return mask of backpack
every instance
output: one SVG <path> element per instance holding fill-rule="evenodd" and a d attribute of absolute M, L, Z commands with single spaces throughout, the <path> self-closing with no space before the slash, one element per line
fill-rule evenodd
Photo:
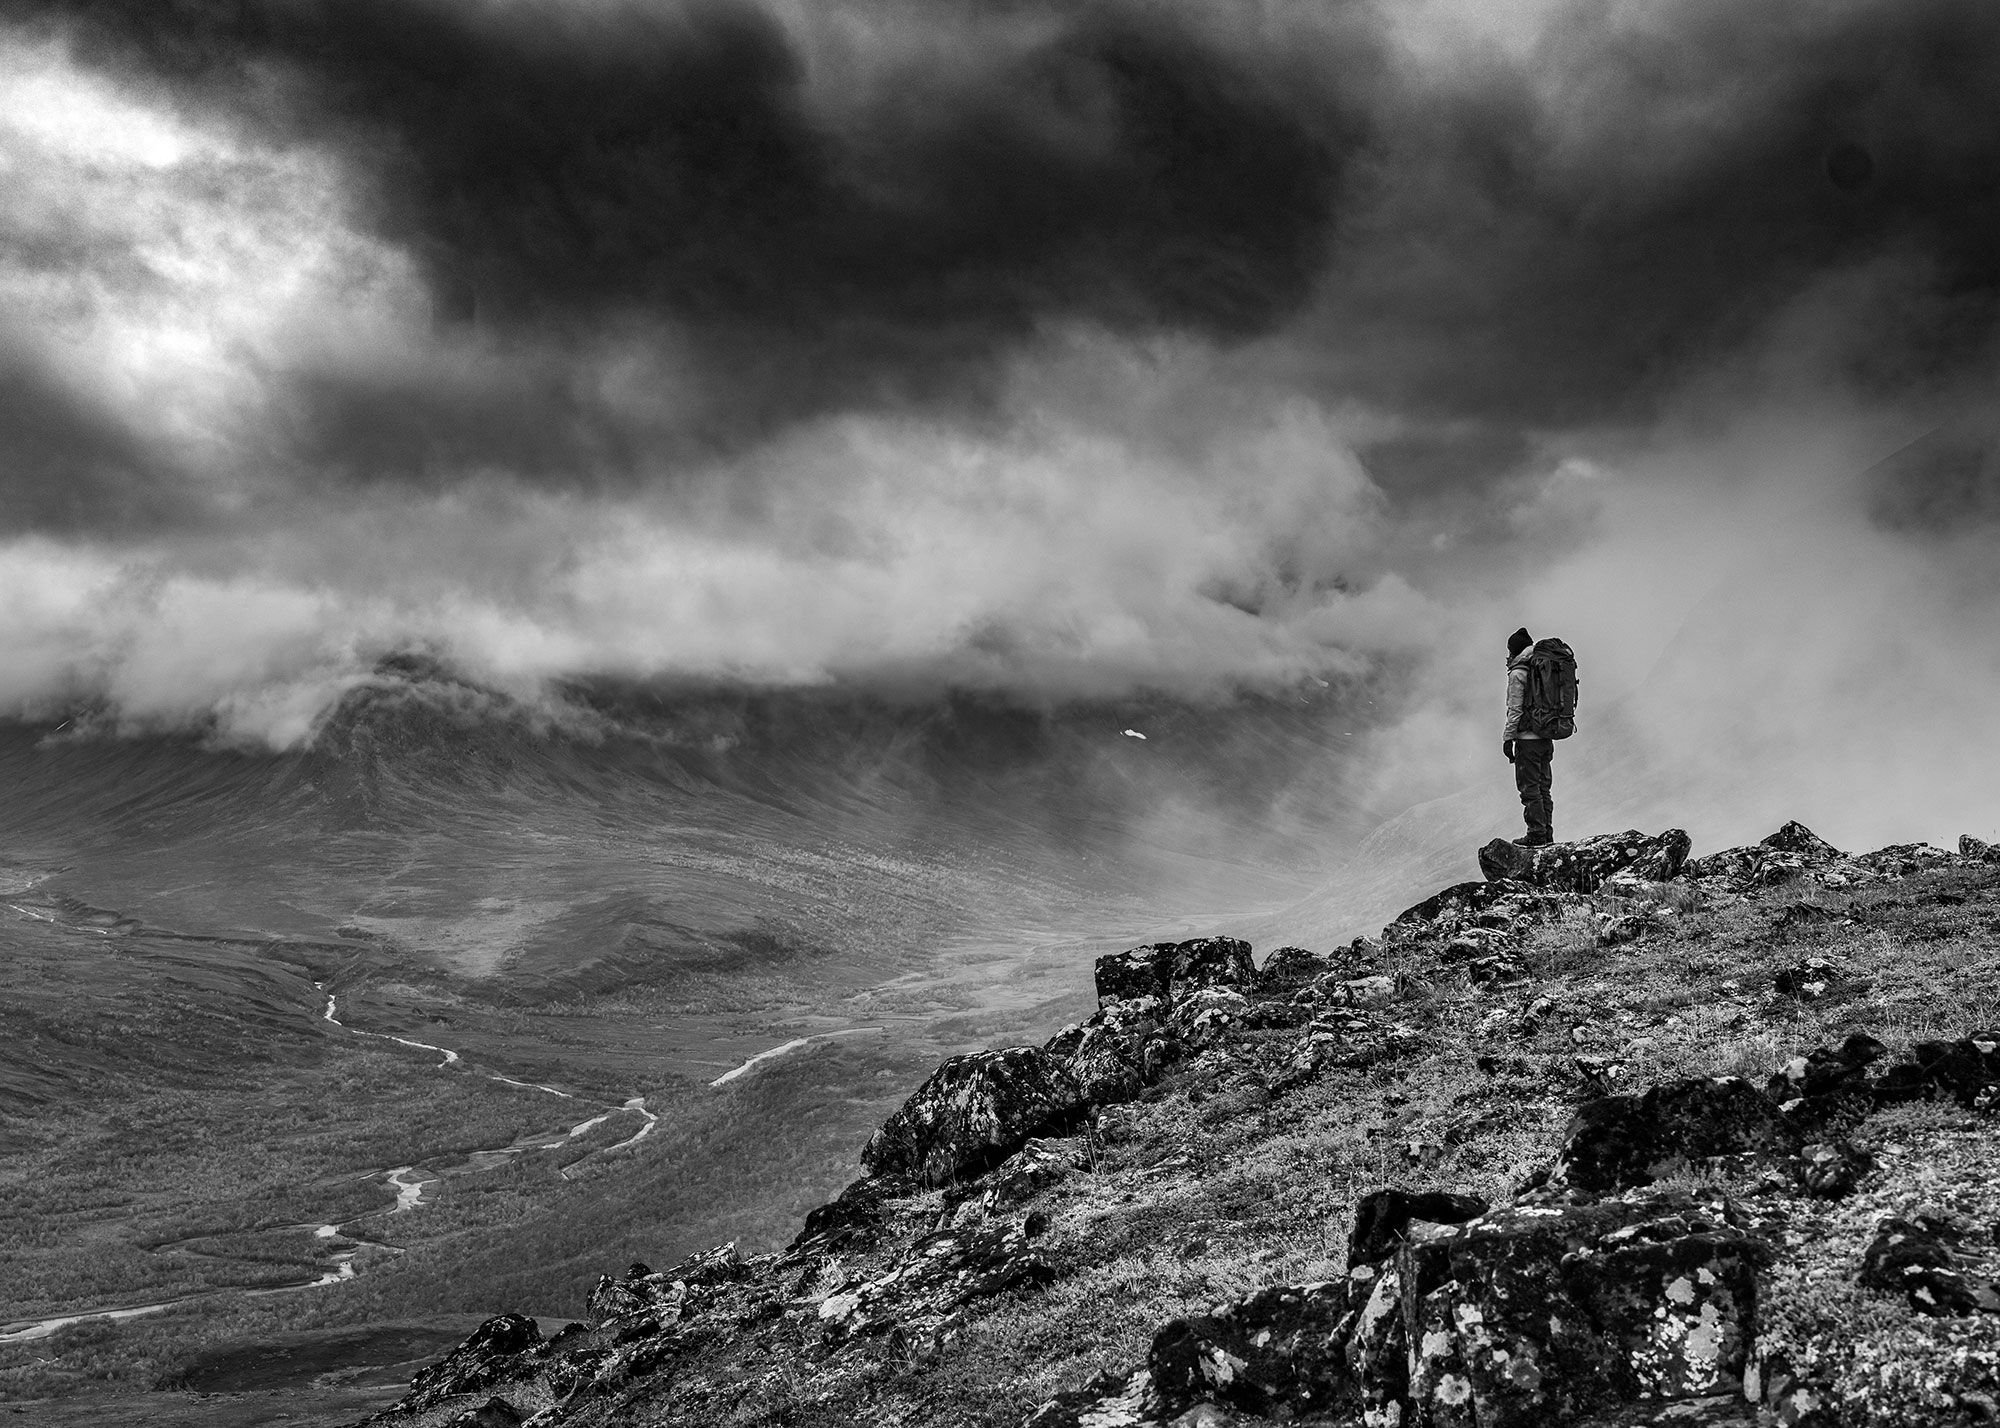
<path fill-rule="evenodd" d="M 1530 652 L 1526 667 L 1527 679 L 1520 726 L 1522 731 L 1551 739 L 1564 739 L 1574 734 L 1578 684 L 1575 658 L 1569 646 L 1559 639 L 1548 638 L 1537 641 Z"/>

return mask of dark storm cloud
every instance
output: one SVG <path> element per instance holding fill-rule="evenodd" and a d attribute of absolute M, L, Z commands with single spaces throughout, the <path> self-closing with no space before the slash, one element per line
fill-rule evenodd
<path fill-rule="evenodd" d="M 1039 41 L 950 80 L 913 74 L 853 122 L 836 128 L 815 111 L 793 43 L 772 18 L 749 6 L 475 6 L 424 0 L 267 0 L 206 4 L 136 0 L 16 1 L 7 11 L 61 17 L 90 62 L 138 71 L 236 106 L 262 106 L 296 133 L 338 143 L 366 172 L 377 227 L 425 266 L 443 324 L 472 316 L 481 328 L 570 342 L 608 322 L 669 321 L 698 354 L 701 383 L 683 423 L 723 443 L 833 408 L 978 405 L 998 360 L 1048 322 L 1080 319 L 1125 332 L 1192 331 L 1227 340 L 1267 331 L 1299 310 L 1319 269 L 1343 153 L 1355 138 L 1354 105 L 1336 82 L 1308 113 L 1191 29 L 1098 6 L 1074 10 Z M 464 410 L 447 401 L 425 422 L 398 393 L 380 423 L 370 421 L 372 383 L 315 382 L 330 405 L 304 424 L 344 459 L 348 430 L 379 458 L 386 431 L 439 431 Z M 556 413 L 561 431 L 582 432 L 572 414 Z"/>
<path fill-rule="evenodd" d="M 1468 77 L 1442 105 L 1421 79 L 1398 117 L 1376 124 L 1378 139 L 1352 183 L 1326 317 L 1333 380 L 1403 412 L 1548 430 L 1648 417 L 1655 398 L 1743 346 L 1816 284 L 1841 271 L 1876 262 L 1897 264 L 1907 279 L 1828 337 L 1833 373 L 1881 391 L 1952 379 L 1992 356 L 2000 265 L 2000 9 L 1970 0 L 1854 6 L 1740 5 L 1699 0 L 1627 16 L 1584 5 L 1557 17 L 1530 63 L 1493 65 Z"/>

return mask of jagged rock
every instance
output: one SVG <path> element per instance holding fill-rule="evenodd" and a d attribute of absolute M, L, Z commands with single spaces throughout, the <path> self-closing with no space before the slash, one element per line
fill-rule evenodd
<path fill-rule="evenodd" d="M 650 1306 L 635 1281 L 650 1271 L 642 1264 L 636 1264 L 623 1280 L 601 1275 L 586 1296 L 585 1313 L 595 1322 L 600 1324 L 644 1310 Z"/>
<path fill-rule="evenodd" d="M 1379 1263 L 1389 1257 L 1403 1243 L 1411 1223 L 1459 1224 L 1488 1212 L 1490 1204 L 1477 1196 L 1438 1192 L 1408 1192 L 1391 1188 L 1371 1192 L 1357 1203 L 1354 1214 L 1355 1223 L 1348 1245 L 1349 1266 Z"/>
<path fill-rule="evenodd" d="M 1869 1069 L 1886 1054 L 1887 1048 L 1877 1039 L 1862 1033 L 1852 1033 L 1837 1047 L 1820 1047 L 1787 1063 L 1767 1082 L 1766 1096 L 1780 1105 L 1781 1113 L 1805 1134 L 1815 1134 L 1843 1116 L 1857 1115 L 1874 1104 Z"/>
<path fill-rule="evenodd" d="M 1035 1047 L 1013 1047 L 950 1057 L 871 1138 L 861 1154 L 864 1167 L 873 1175 L 908 1178 L 927 1186 L 971 1178 L 1000 1163 L 1033 1135 L 1061 1131 L 1080 1120 L 1086 1105 L 1075 1080 L 1047 1053 Z"/>
<path fill-rule="evenodd" d="M 1902 878 L 1927 869 L 1954 862 L 1953 854 L 1926 844 L 1902 844 L 1885 847 L 1850 859 L 1852 865 L 1869 873 L 1885 877 Z"/>
<path fill-rule="evenodd" d="M 1473 985 L 1494 988 L 1509 988 L 1523 985 L 1531 979 L 1526 967 L 1515 958 L 1507 955 L 1493 955 L 1477 958 L 1466 965 L 1466 974 Z"/>
<path fill-rule="evenodd" d="M 819 1302 L 817 1316 L 830 1331 L 847 1335 L 878 1333 L 901 1327 L 906 1332 L 927 1320 L 936 1320 L 964 1303 L 1017 1287 L 1048 1282 L 1056 1273 L 1046 1256 L 1032 1242 L 1046 1227 L 1040 1216 L 1031 1214 L 1021 1221 L 994 1222 L 939 1231 L 920 1239 L 881 1276 L 841 1286 Z"/>
<path fill-rule="evenodd" d="M 1844 1142 L 1810 1144 L 1801 1152 L 1798 1176 L 1800 1185 L 1809 1195 L 1830 1199 L 1842 1197 L 1852 1192 L 1860 1180 L 1873 1166 L 1872 1157 Z"/>
<path fill-rule="evenodd" d="M 1958 841 L 1958 851 L 1961 857 L 1987 862 L 2000 862 L 2000 846 L 1980 839 L 1968 834 L 1962 834 Z"/>
<path fill-rule="evenodd" d="M 1349 1318 L 1349 1285 L 1344 1282 L 1273 1286 L 1208 1314 L 1168 1321 L 1155 1335 L 1146 1363 L 1160 1409 L 1174 1414 L 1204 1399 L 1263 1416 L 1327 1413 L 1351 1393 L 1343 1349 Z"/>
<path fill-rule="evenodd" d="M 1682 873 L 1691 880 L 1716 882 L 1737 891 L 1775 885 L 1810 874 L 1833 887 L 1867 879 L 1868 871 L 1849 862 L 1843 853 L 1794 820 L 1755 845 L 1724 850 L 1686 863 Z"/>
<path fill-rule="evenodd" d="M 1777 994 L 1799 1000 L 1813 1000 L 1823 996 L 1842 980 L 1843 969 L 1830 959 L 1814 956 L 1780 970 L 1773 976 L 1773 989 Z"/>
<path fill-rule="evenodd" d="M 667 1271 L 655 1272 L 642 1263 L 632 1265 L 622 1281 L 602 1275 L 586 1300 L 586 1310 L 599 1325 L 637 1313 L 646 1313 L 654 1324 L 675 1322 L 695 1292 L 720 1283 L 742 1281 L 750 1273 L 733 1241 L 691 1257 Z"/>
<path fill-rule="evenodd" d="M 1234 1031 L 1250 1023 L 1252 1015 L 1250 1002 L 1239 993 L 1223 987 L 1204 987 L 1183 997 L 1175 1004 L 1167 1022 L 1167 1030 L 1174 1039 L 1189 1048 L 1198 1050 L 1225 1039 Z"/>
<path fill-rule="evenodd" d="M 526 1421 L 524 1415 L 511 1404 L 501 1398 L 490 1398 L 486 1403 L 448 1420 L 444 1428 L 517 1428 Z"/>
<path fill-rule="evenodd" d="M 1597 920 L 1596 942 L 1601 947 L 1610 947 L 1624 944 L 1638 939 L 1647 929 L 1646 919 L 1630 914 L 1606 915 L 1600 914 Z"/>
<path fill-rule="evenodd" d="M 1387 1024 L 1361 1011 L 1331 1011 L 1316 1018 L 1293 1045 L 1271 1081 L 1272 1091 L 1288 1090 L 1311 1080 L 1331 1068 L 1361 1068 L 1389 1058 L 1414 1045 L 1419 1035 L 1414 1029 L 1400 1024 Z"/>
<path fill-rule="evenodd" d="M 1537 890 L 1528 884 L 1504 879 L 1489 879 L 1452 885 L 1403 911 L 1385 928 L 1385 935 L 1408 935 L 1433 929 L 1438 926 L 1455 927 L 1476 919 L 1489 910 L 1508 904 L 1514 908 L 1508 920 L 1518 915 L 1520 909 L 1538 898 Z"/>
<path fill-rule="evenodd" d="M 1565 1134 L 1552 1180 L 1592 1194 L 1647 1184 L 1677 1162 L 1748 1153 L 1790 1156 L 1798 1150 L 1801 1137 L 1766 1096 L 1737 1076 L 1667 1082 L 1639 1096 L 1606 1096 L 1582 1105 Z"/>
<path fill-rule="evenodd" d="M 1532 888 L 1582 894 L 1592 892 L 1615 874 L 1625 870 L 1650 881 L 1668 881 L 1679 872 L 1691 846 L 1684 830 L 1671 829 L 1657 835 L 1647 835 L 1635 830 L 1530 848 L 1496 838 L 1478 851 L 1481 870 L 1489 881 L 1525 884 Z"/>
<path fill-rule="evenodd" d="M 990 1214 L 998 1207 L 1027 1198 L 1045 1186 L 1067 1177 L 1083 1165 L 1086 1152 L 1079 1140 L 1031 1139 L 994 1173 L 987 1195 L 986 1213 Z"/>
<path fill-rule="evenodd" d="M 1761 846 L 1781 852 L 1795 854 L 1815 863 L 1839 860 L 1846 855 L 1798 821 L 1792 819 L 1761 841 Z"/>
<path fill-rule="evenodd" d="M 1335 959 L 1296 946 L 1286 946 L 1278 949 L 1268 956 L 1258 974 L 1258 987 L 1266 991 L 1278 991 L 1305 985 L 1333 972 L 1338 965 Z"/>
<path fill-rule="evenodd" d="M 453 1397 L 479 1392 L 522 1375 L 523 1367 L 518 1359 L 544 1342 L 534 1319 L 515 1312 L 489 1318 L 441 1361 L 415 1374 L 405 1396 L 394 1407 L 400 1411 L 415 1411 L 434 1407 Z"/>
<path fill-rule="evenodd" d="M 1947 1222 L 1921 1215 L 1914 1219 L 1892 1218 L 1882 1221 L 1864 1255 L 1858 1282 L 1867 1287 L 1903 1295 L 1915 1311 L 1932 1317 L 1982 1311 L 2000 1311 L 2000 1294 L 1992 1284 L 1973 1284 L 1959 1269 L 1952 1245 L 1960 1236 Z"/>
<path fill-rule="evenodd" d="M 1768 1247 L 1732 1223 L 1728 1206 L 1706 1206 L 1682 1196 L 1658 1195 L 1565 1208 L 1523 1207 L 1499 1210 L 1455 1227 L 1419 1227 L 1397 1256 L 1413 1347 L 1409 1393 L 1421 1422 L 1495 1428 L 1542 1428 L 1618 1402 L 1716 1395 L 1739 1380 L 1751 1338 L 1756 1269 L 1768 1257 Z"/>
<path fill-rule="evenodd" d="M 1396 988 L 1395 979 L 1388 975 L 1374 975 L 1350 980 L 1323 979 L 1298 993 L 1295 1001 L 1335 1008 L 1381 1006 L 1394 999 Z"/>
<path fill-rule="evenodd" d="M 1160 999 L 1149 995 L 1108 1001 L 1084 1024 L 1065 1028 L 1045 1046 L 1075 1080 L 1085 1101 L 1096 1107 L 1131 1100 L 1158 1077 L 1177 1051 L 1164 1029 Z"/>
<path fill-rule="evenodd" d="M 786 1256 L 795 1258 L 872 1245 L 879 1239 L 884 1227 L 883 1201 L 888 1188 L 871 1177 L 849 1183 L 835 1200 L 822 1205 L 809 1212 L 799 1233 L 787 1247 Z"/>
<path fill-rule="evenodd" d="M 1100 1002 L 1121 998 L 1151 996 L 1167 1001 L 1196 988 L 1218 986 L 1251 987 L 1258 980 L 1250 945 L 1235 938 L 1219 937 L 1138 946 L 1125 952 L 1100 957 L 1095 964 L 1095 985 Z"/>
<path fill-rule="evenodd" d="M 1403 1407 L 1409 1385 L 1409 1340 L 1403 1293 L 1404 1279 L 1395 1261 L 1379 1266 L 1359 1266 L 1349 1272 L 1349 1297 L 1360 1306 L 1345 1346 L 1344 1357 L 1368 1428 L 1392 1428 L 1403 1421 Z"/>
<path fill-rule="evenodd" d="M 1967 1109 L 1987 1110 L 2000 1103 L 2000 1032 L 1978 1031 L 1951 1042 L 1927 1041 L 1913 1046 L 1910 1061 L 1889 1067 L 1870 1088 L 1875 1098 L 1883 1102 L 1908 1101 L 1935 1093 L 1947 1094 Z"/>

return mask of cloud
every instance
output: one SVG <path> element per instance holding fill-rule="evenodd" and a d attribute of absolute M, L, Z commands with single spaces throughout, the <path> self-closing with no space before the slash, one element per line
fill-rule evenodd
<path fill-rule="evenodd" d="M 1970 0 L 1750 8 L 1693 0 L 1663 6 L 1186 4 L 638 3 L 625 0 L 256 0 L 214 8 L 103 0 L 10 0 L 0 101 L 0 450 L 8 504 L 0 577 L 85 593 L 24 607 L 10 707 L 98 697 L 140 721 L 209 721 L 238 736 L 287 741 L 386 652 L 421 647 L 512 688 L 591 674 L 975 685 L 1043 699 L 1160 688 L 1192 696 L 1346 673 L 1408 702 L 1396 737 L 1376 745 L 1382 806 L 1484 771 L 1493 644 L 1523 618 L 1573 632 L 1601 688 L 1635 688 L 1715 582 L 1760 560 L 1760 521 L 1816 532 L 1933 642 L 1907 679 L 1946 680 L 1992 594 L 1973 577 L 1993 526 L 1986 393 L 1994 368 L 2000 105 L 1988 93 L 2000 19 Z M 1773 632 L 1841 567 L 1806 558 L 1738 586 L 1744 621 Z M 1838 688 L 1839 653 L 1777 636 L 1752 642 L 1807 690 Z M 1798 770 L 1848 745 L 1802 718 Z M 1689 718 L 1689 759 L 1724 711 Z"/>

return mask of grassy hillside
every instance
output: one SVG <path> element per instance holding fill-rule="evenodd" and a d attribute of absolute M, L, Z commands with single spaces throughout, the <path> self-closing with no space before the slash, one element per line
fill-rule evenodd
<path fill-rule="evenodd" d="M 1625 880 L 1590 894 L 1526 894 L 1500 910 L 1462 891 L 1324 958 L 1272 957 L 1255 983 L 1207 996 L 1220 1015 L 1182 1020 L 1170 1063 L 1131 1101 L 1096 1105 L 1079 1133 L 1038 1142 L 982 1178 L 930 1190 L 878 1179 L 886 1198 L 849 1233 L 823 1211 L 793 1251 L 720 1272 L 698 1267 L 631 1281 L 632 1300 L 603 1299 L 563 1344 L 492 1356 L 475 1392 L 453 1396 L 448 1372 L 397 1423 L 437 1425 L 494 1395 L 552 1425 L 990 1425 L 1167 1422 L 1123 1389 L 1171 1321 L 1191 1321 L 1273 1287 L 1345 1282 L 1356 1202 L 1382 1186 L 1564 1207 L 1593 1197 L 1544 1182 L 1578 1108 L 1694 1077 L 1743 1077 L 1756 1089 L 1804 1053 L 1861 1032 L 1881 1042 L 1880 1066 L 2000 1020 L 2000 864 L 1905 847 L 1857 858 L 1772 856 L 1769 849 L 1698 863 L 1670 881 Z M 1986 1105 L 1924 1093 L 1889 1104 L 1857 1100 L 1812 1129 L 1856 1166 L 1858 1186 L 1808 1192 L 1814 1149 L 1681 1157 L 1652 1164 L 1644 1194 L 1721 1207 L 1761 1255 L 1752 1357 L 1766 1398 L 1793 1391 L 1785 1422 L 1878 1424 L 1987 1422 L 2000 1350 L 2000 1316 L 1974 1307 L 1940 1317 L 1856 1279 L 1879 1223 L 1894 1217 L 1939 1228 L 1967 1284 L 1989 1282 L 2000 1196 Z M 1266 1422 L 1212 1382 L 1181 1423 Z M 1709 1421 L 1750 1421 L 1752 1406 L 1724 1395 L 1698 1405 Z M 1274 1420 L 1361 1422 L 1355 1403 L 1317 1414 L 1279 1405 Z"/>

